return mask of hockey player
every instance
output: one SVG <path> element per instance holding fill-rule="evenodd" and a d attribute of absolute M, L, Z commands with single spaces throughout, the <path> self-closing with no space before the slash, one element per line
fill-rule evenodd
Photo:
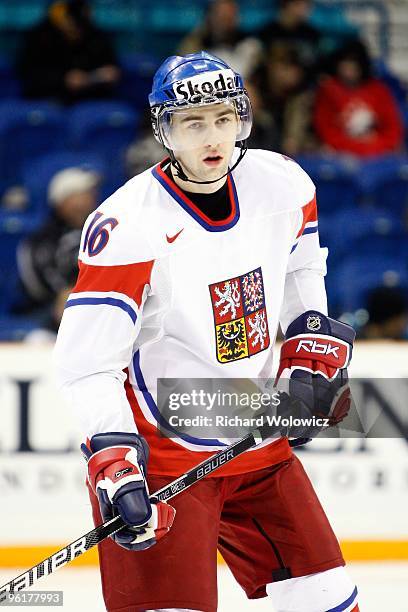
<path fill-rule="evenodd" d="M 88 442 L 82 446 L 88 461 L 89 487 L 95 525 L 119 513 L 128 526 L 100 545 L 99 554 L 104 598 L 108 611 L 170 610 L 217 610 L 217 547 L 249 598 L 271 597 L 271 608 L 281 612 L 358 611 L 357 590 L 347 574 L 339 545 L 308 478 L 285 436 L 269 440 L 235 459 L 173 500 L 174 507 L 164 503 L 150 504 L 147 486 L 153 492 L 224 446 L 222 441 L 184 434 L 169 438 L 157 434 L 169 426 L 157 406 L 157 378 L 261 378 L 271 377 L 272 350 L 279 323 L 285 334 L 278 377 L 289 376 L 289 390 L 309 414 L 325 414 L 333 423 L 341 420 L 348 411 L 347 369 L 355 332 L 348 326 L 328 318 L 324 282 L 326 250 L 319 247 L 315 190 L 312 181 L 295 162 L 275 152 L 245 149 L 252 123 L 251 106 L 240 75 L 216 57 L 203 53 L 168 58 L 157 71 L 149 98 L 154 134 L 168 151 L 165 160 L 130 180 L 91 214 L 83 229 L 77 283 L 66 304 L 55 352 L 60 383 Z"/>

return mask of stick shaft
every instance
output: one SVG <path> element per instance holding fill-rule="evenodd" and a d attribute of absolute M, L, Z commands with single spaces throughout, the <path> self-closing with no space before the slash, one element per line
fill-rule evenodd
<path fill-rule="evenodd" d="M 125 526 L 123 519 L 118 516 L 95 528 L 45 559 L 22 574 L 0 587 L 0 604 L 6 597 L 7 592 L 19 591 L 31 587 L 39 578 L 52 573 L 96 545 L 106 538 Z M 212 473 L 261 441 L 262 437 L 257 438 L 254 433 L 249 433 L 245 437 L 205 460 L 184 474 L 156 492 L 150 497 L 151 501 L 168 501 L 206 476 Z"/>

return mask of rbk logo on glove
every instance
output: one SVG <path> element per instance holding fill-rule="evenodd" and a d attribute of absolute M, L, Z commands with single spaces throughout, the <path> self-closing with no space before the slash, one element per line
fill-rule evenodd
<path fill-rule="evenodd" d="M 275 382 L 275 386 L 281 378 L 287 381 L 281 381 L 279 387 L 285 390 L 291 398 L 300 400 L 308 409 L 312 415 L 328 417 L 331 425 L 337 424 L 347 416 L 351 405 L 351 395 L 348 383 L 347 367 L 350 361 L 355 333 L 350 326 L 330 318 L 316 311 L 307 311 L 290 324 L 287 330 L 281 350 L 279 370 Z"/>
<path fill-rule="evenodd" d="M 321 375 L 332 381 L 338 374 L 340 370 L 347 367 L 350 361 L 355 333 L 351 327 L 314 311 L 308 311 L 292 322 L 287 331 L 281 350 L 279 370 L 277 376 L 277 381 L 285 370 L 293 371 L 295 368 Z"/>
<path fill-rule="evenodd" d="M 115 473 L 114 478 L 117 479 L 118 479 L 127 474 L 134 471 L 134 468 L 128 467 L 127 467 Z"/>
<path fill-rule="evenodd" d="M 329 343 L 319 342 L 315 340 L 309 339 L 303 339 L 305 340 L 300 340 L 296 349 L 297 353 L 302 350 L 307 352 L 326 355 L 326 356 L 333 355 L 334 358 L 338 360 L 340 359 L 339 352 L 342 348 L 339 346 L 333 346 Z"/>
<path fill-rule="evenodd" d="M 283 345 L 281 351 L 281 362 L 279 376 L 284 368 L 289 367 L 303 367 L 315 373 L 319 373 L 328 378 L 332 378 L 336 376 L 339 369 L 347 367 L 350 360 L 351 347 L 349 343 L 343 341 L 332 337 L 326 339 L 324 336 L 312 337 L 309 335 L 300 334 L 291 339 L 286 340 Z"/>

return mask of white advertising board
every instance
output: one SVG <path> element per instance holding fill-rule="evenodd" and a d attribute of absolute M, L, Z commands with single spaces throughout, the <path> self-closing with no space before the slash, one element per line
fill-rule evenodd
<path fill-rule="evenodd" d="M 70 413 L 63 404 L 55 385 L 52 367 L 52 347 L 33 347 L 22 345 L 0 345 L 0 495 L 1 501 L 0 546 L 61 543 L 74 539 L 92 527 L 90 507 L 85 486 L 85 467 L 79 451 L 80 437 Z M 316 440 L 300 451 L 300 456 L 340 539 L 408 539 L 407 515 L 408 503 L 408 445 L 399 432 L 399 439 L 372 439 Z M 404 343 L 381 343 L 357 343 L 352 364 L 352 375 L 373 378 L 408 378 L 408 345 Z M 396 392 L 394 381 L 390 381 L 389 402 L 406 406 L 407 383 L 404 379 Z M 407 432 L 408 416 L 401 415 Z"/>

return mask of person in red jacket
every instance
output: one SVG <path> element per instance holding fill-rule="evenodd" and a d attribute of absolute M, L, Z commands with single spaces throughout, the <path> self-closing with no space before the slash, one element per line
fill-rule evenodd
<path fill-rule="evenodd" d="M 330 149 L 363 157 L 383 154 L 395 151 L 401 148 L 403 140 L 403 126 L 397 105 L 391 92 L 386 85 L 372 75 L 371 64 L 366 47 L 359 41 L 353 41 L 338 51 L 334 60 L 333 76 L 328 77 L 323 80 L 317 90 L 314 115 L 314 123 L 317 134 L 323 144 Z"/>

